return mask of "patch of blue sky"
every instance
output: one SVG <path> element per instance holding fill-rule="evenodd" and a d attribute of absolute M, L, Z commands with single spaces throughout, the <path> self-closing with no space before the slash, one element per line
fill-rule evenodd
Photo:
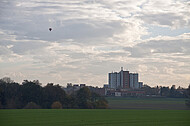
<path fill-rule="evenodd" d="M 186 27 L 177 29 L 172 29 L 168 27 L 164 27 L 152 25 L 146 25 L 147 29 L 149 33 L 148 35 L 145 35 L 140 38 L 144 40 L 146 39 L 153 38 L 159 36 L 168 36 L 172 37 L 180 35 L 186 33 L 190 33 L 190 28 Z"/>

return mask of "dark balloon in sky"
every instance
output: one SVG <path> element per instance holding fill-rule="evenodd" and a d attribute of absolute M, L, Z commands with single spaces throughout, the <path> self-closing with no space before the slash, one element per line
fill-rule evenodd
<path fill-rule="evenodd" d="M 52 28 L 49 28 L 49 31 L 52 31 Z"/>

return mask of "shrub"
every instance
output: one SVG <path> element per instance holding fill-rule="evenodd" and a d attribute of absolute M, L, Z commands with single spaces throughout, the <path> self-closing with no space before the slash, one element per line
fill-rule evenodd
<path fill-rule="evenodd" d="M 40 109 L 41 107 L 35 103 L 34 102 L 30 102 L 23 108 L 26 109 Z"/>
<path fill-rule="evenodd" d="M 55 101 L 57 102 L 54 102 L 51 106 L 52 109 L 62 109 L 62 105 L 59 101 Z"/>

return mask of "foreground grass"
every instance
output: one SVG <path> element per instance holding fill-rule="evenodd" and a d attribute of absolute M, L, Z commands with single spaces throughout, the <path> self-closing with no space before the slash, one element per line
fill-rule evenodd
<path fill-rule="evenodd" d="M 78 109 L 72 110 L 74 109 L 63 110 L 65 109 L 59 110 L 50 110 L 52 109 L 47 110 L 43 109 L 35 110 L 23 110 L 25 109 L 20 110 L 16 109 L 18 110 L 0 110 L 0 126 L 64 126 L 73 126 L 102 125 L 106 125 L 111 126 L 109 125 L 124 126 L 128 125 L 131 126 L 185 126 L 189 126 L 190 122 L 190 111 L 188 110 L 113 110 L 109 109 L 97 110 L 82 109 Z"/>

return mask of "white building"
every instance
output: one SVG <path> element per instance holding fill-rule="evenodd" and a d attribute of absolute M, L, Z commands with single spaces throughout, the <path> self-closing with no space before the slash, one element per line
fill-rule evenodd
<path fill-rule="evenodd" d="M 113 72 L 115 73 L 109 73 L 109 88 L 116 88 L 117 86 L 117 72 Z"/>
<path fill-rule="evenodd" d="M 121 92 L 115 92 L 115 96 L 121 96 Z"/>
<path fill-rule="evenodd" d="M 121 72 L 117 73 L 117 88 L 121 88 L 121 80 L 120 73 Z"/>
<path fill-rule="evenodd" d="M 135 89 L 138 89 L 139 87 L 138 77 L 138 73 L 134 73 L 133 76 L 133 84 Z"/>
<path fill-rule="evenodd" d="M 130 88 L 134 88 L 134 84 L 133 79 L 134 81 L 133 77 L 133 73 L 131 73 L 129 74 L 130 78 Z"/>
<path fill-rule="evenodd" d="M 120 72 L 115 72 L 109 73 L 109 88 L 115 88 L 113 89 L 120 88 L 128 88 L 137 89 L 142 87 L 142 83 L 139 83 L 138 77 L 138 73 L 129 73 L 129 71 L 123 71 L 123 67 Z"/>

